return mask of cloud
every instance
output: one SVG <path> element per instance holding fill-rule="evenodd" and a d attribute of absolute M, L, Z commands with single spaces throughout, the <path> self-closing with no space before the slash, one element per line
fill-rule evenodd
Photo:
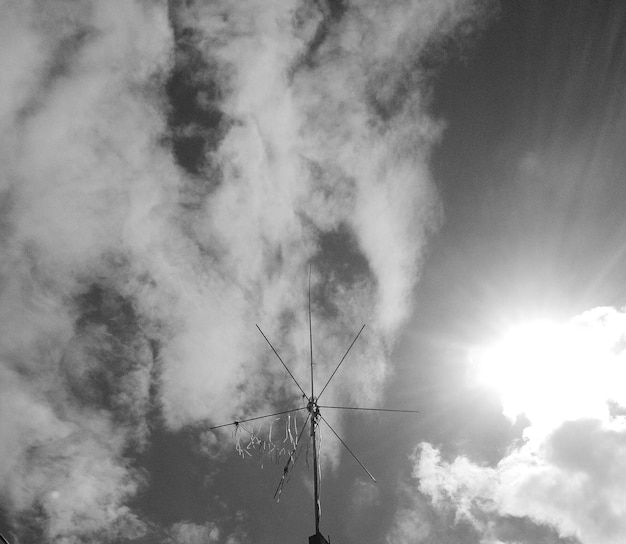
<path fill-rule="evenodd" d="M 199 544 L 220 542 L 220 533 L 219 529 L 215 524 L 209 523 L 202 525 L 182 522 L 176 524 L 171 528 L 170 532 L 175 541 L 187 544 Z"/>
<path fill-rule="evenodd" d="M 550 527 L 562 540 L 586 543 L 612 544 L 623 540 L 626 530 L 624 522 L 624 449 L 626 445 L 626 425 L 623 415 L 624 394 L 615 386 L 623 372 L 624 312 L 609 308 L 597 308 L 573 319 L 563 330 L 573 329 L 575 334 L 556 335 L 560 341 L 567 341 L 559 353 L 551 351 L 551 361 L 544 362 L 544 374 L 549 375 L 549 364 L 559 365 L 559 357 L 569 363 L 562 368 L 559 379 L 548 391 L 541 387 L 516 393 L 517 409 L 528 407 L 529 426 L 524 430 L 524 438 L 511 444 L 509 452 L 494 466 L 483 466 L 462 455 L 448 461 L 443 459 L 439 450 L 423 442 L 415 452 L 414 476 L 417 480 L 419 492 L 427 496 L 438 509 L 455 512 L 455 519 L 471 523 L 486 542 L 493 542 L 502 531 L 502 520 L 528 520 L 537 526 Z M 541 395 L 548 395 L 556 410 L 548 410 L 548 398 Z"/>
<path fill-rule="evenodd" d="M 431 524 L 417 511 L 417 505 L 413 504 L 410 508 L 402 508 L 396 511 L 391 528 L 386 537 L 386 544 L 404 544 L 409 542 L 413 542 L 417 543 L 426 542 L 431 533 Z"/>
<path fill-rule="evenodd" d="M 25 531 L 39 531 L 38 524 L 47 519 L 44 533 L 39 536 L 43 540 L 61 538 L 71 542 L 83 536 L 96 534 L 114 536 L 123 529 L 124 536 L 143 532 L 143 525 L 123 503 L 137 491 L 143 479 L 123 461 L 122 453 L 125 443 L 124 433 L 116 430 L 108 419 L 96 413 L 66 413 L 63 419 L 57 415 L 43 392 L 38 391 L 14 373 L 3 370 L 2 410 L 4 415 L 2 425 L 3 448 L 2 478 L 5 483 L 2 503 L 12 511 L 22 513 Z"/>
<path fill-rule="evenodd" d="M 169 64 L 169 30 L 164 11 L 148 3 L 26 2 L 3 2 L 3 31 L 2 84 L 1 195 L 3 214 L 0 236 L 3 257 L 0 272 L 0 341 L 2 417 L 2 506 L 20 537 L 27 541 L 60 542 L 140 536 L 146 528 L 126 504 L 145 483 L 145 478 L 126 456 L 129 449 L 145 447 L 152 353 L 123 280 L 129 276 L 127 252 L 119 248 L 136 243 L 143 229 L 131 227 L 154 203 L 161 189 L 150 183 L 163 161 L 155 158 L 156 136 L 163 126 L 156 103 L 150 100 L 150 78 Z"/>
<path fill-rule="evenodd" d="M 390 544 L 407 544 L 411 543 L 430 544 L 445 542 L 452 544 L 466 544 L 477 541 L 477 532 L 471 524 L 461 519 L 455 519 L 453 511 L 438 511 L 431 503 L 428 498 L 421 494 L 415 492 L 413 488 L 405 483 L 400 485 L 397 491 L 398 506 L 394 514 L 392 522 L 385 536 L 385 543 Z"/>
<path fill-rule="evenodd" d="M 338 10 L 333 3 L 314 5 L 286 1 L 240 2 L 61 1 L 53 3 L 4 0 L 1 25 L 0 160 L 0 341 L 2 422 L 2 474 L 7 482 L 0 499 L 18 533 L 36 541 L 78 542 L 85 539 L 142 538 L 152 529 L 128 504 L 151 480 L 137 463 L 155 427 L 174 432 L 188 425 L 224 422 L 298 396 L 253 327 L 258 321 L 288 361 L 307 361 L 307 264 L 313 264 L 313 313 L 319 377 L 328 374 L 363 321 L 368 330 L 353 355 L 353 373 L 338 375 L 333 393 L 348 402 L 366 402 L 380 395 L 393 343 L 410 310 L 409 301 L 428 234 L 439 224 L 441 212 L 426 163 L 442 127 L 428 115 L 427 82 L 421 79 L 420 58 L 477 12 L 472 2 L 361 2 Z M 212 537 L 220 530 L 209 523 L 174 527 L 189 540 Z M 307 385 L 307 365 L 292 366 L 298 380 Z"/>

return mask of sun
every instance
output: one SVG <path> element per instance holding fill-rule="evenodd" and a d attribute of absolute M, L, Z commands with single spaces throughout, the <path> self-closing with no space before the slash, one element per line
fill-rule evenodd
<path fill-rule="evenodd" d="M 482 384 L 494 389 L 501 398 L 504 414 L 512 419 L 524 413 L 534 425 L 552 426 L 561 421 L 583 417 L 597 417 L 605 414 L 610 385 L 607 381 L 614 358 L 604 328 L 590 326 L 586 321 L 578 319 L 563 324 L 545 320 L 538 320 L 518 325 L 509 329 L 493 345 L 472 350 L 470 359 L 473 376 Z"/>

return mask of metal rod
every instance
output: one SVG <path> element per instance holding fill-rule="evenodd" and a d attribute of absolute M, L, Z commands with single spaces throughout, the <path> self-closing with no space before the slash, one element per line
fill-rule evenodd
<path fill-rule="evenodd" d="M 359 331 L 350 345 L 348 349 L 344 355 L 326 383 L 322 389 L 322 390 L 318 396 L 318 400 L 321 397 L 324 391 L 345 359 L 358 338 L 365 327 L 365 323 Z"/>
<path fill-rule="evenodd" d="M 305 407 L 298 408 L 287 410 L 265 415 L 234 421 L 229 423 L 211 427 L 209 427 L 209 431 L 210 430 L 221 428 L 236 424 L 243 423 L 260 419 L 289 413 L 306 409 Z"/>
<path fill-rule="evenodd" d="M 314 499 L 315 521 L 315 535 L 319 534 L 320 512 L 319 485 L 318 460 L 318 456 L 316 438 L 316 428 L 318 417 L 320 417 L 319 411 L 314 394 L 314 370 L 313 357 L 312 334 L 311 294 L 311 264 L 309 270 L 308 295 L 309 328 L 310 344 L 310 363 L 311 385 L 311 395 L 308 406 L 310 417 L 311 415 L 310 426 L 310 432 L 313 444 L 314 485 Z"/>
<path fill-rule="evenodd" d="M 255 324 L 257 328 L 280 361 L 297 386 L 303 394 L 306 399 L 308 397 L 296 379 L 291 372 L 278 353 L 269 340 L 257 324 Z"/>
<path fill-rule="evenodd" d="M 348 451 L 364 470 L 375 483 L 377 481 L 371 473 L 358 458 L 341 438 L 332 427 L 324 417 L 320 414 L 321 419 L 322 419 L 333 433 L 339 440 Z"/>
<path fill-rule="evenodd" d="M 412 413 L 420 413 L 420 411 L 414 410 L 389 409 L 377 408 L 352 407 L 340 406 L 335 406 L 319 405 L 320 408 L 340 409 L 349 410 L 377 411 L 382 412 L 389 412 Z"/>
<path fill-rule="evenodd" d="M 311 304 L 311 266 L 310 264 L 309 271 L 308 296 L 308 303 L 309 325 L 310 347 L 310 363 L 311 385 L 311 399 L 314 399 L 314 381 L 313 358 L 312 335 L 312 327 Z"/>
<path fill-rule="evenodd" d="M 316 439 L 316 432 L 317 418 L 322 416 L 320 415 L 318 410 L 312 414 L 310 423 L 311 429 L 311 435 L 313 443 L 313 457 L 314 479 L 314 496 L 315 500 L 314 504 L 315 514 L 315 534 L 319 534 L 320 512 L 319 483 L 318 480 L 319 476 L 318 469 L 318 459 Z M 311 408 L 311 410 L 315 410 L 315 408 Z"/>
<path fill-rule="evenodd" d="M 9 544 L 9 543 L 1 533 L 0 536 L 0 537 L 5 544 Z"/>

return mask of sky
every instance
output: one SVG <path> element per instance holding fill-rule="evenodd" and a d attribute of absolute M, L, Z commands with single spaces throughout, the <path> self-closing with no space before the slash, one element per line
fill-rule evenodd
<path fill-rule="evenodd" d="M 225 544 L 304 542 L 314 531 L 312 456 L 305 410 L 213 430 L 216 425 L 304 406 L 309 387 L 309 271 L 315 387 L 322 388 L 359 330 L 365 327 L 323 396 L 327 405 L 419 410 L 419 415 L 321 409 L 325 418 L 377 480 L 375 484 L 324 423 L 320 425 L 321 532 L 336 543 L 433 544 L 614 544 L 626 538 L 626 393 L 626 286 L 621 273 L 626 263 L 626 149 L 626 7 L 617 1 L 407 0 L 314 1 L 1 0 L 0 28 L 0 531 L 10 543 Z M 273 497 L 298 436 L 297 454 L 277 500 Z M 290 377 L 255 326 L 259 325 L 294 375 Z"/>

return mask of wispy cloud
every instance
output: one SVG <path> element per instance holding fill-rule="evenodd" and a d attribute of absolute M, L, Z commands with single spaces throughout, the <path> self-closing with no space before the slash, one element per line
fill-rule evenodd
<path fill-rule="evenodd" d="M 410 309 L 409 299 L 428 232 L 437 226 L 441 215 L 426 163 L 441 127 L 429 117 L 422 55 L 474 14 L 475 4 L 452 1 L 379 3 L 210 2 L 61 2 L 7 1 L 2 4 L 0 123 L 1 251 L 0 329 L 3 504 L 20 533 L 38 541 L 145 537 L 151 530 L 128 506 L 129 499 L 150 482 L 133 460 L 149 444 L 151 427 L 164 424 L 169 430 L 208 420 L 217 422 L 284 400 L 286 380 L 252 327 L 260 321 L 289 361 L 306 361 L 306 270 L 313 263 L 314 314 L 319 376 L 324 376 L 347 344 L 354 326 L 366 320 L 370 329 L 352 363 L 359 371 L 349 390 L 337 376 L 337 390 L 359 402 L 376 399 L 387 371 L 387 356 Z M 207 526 L 177 524 L 172 530 L 184 541 L 221 538 L 209 519 Z M 297 378 L 307 384 L 305 365 L 293 365 Z"/>

